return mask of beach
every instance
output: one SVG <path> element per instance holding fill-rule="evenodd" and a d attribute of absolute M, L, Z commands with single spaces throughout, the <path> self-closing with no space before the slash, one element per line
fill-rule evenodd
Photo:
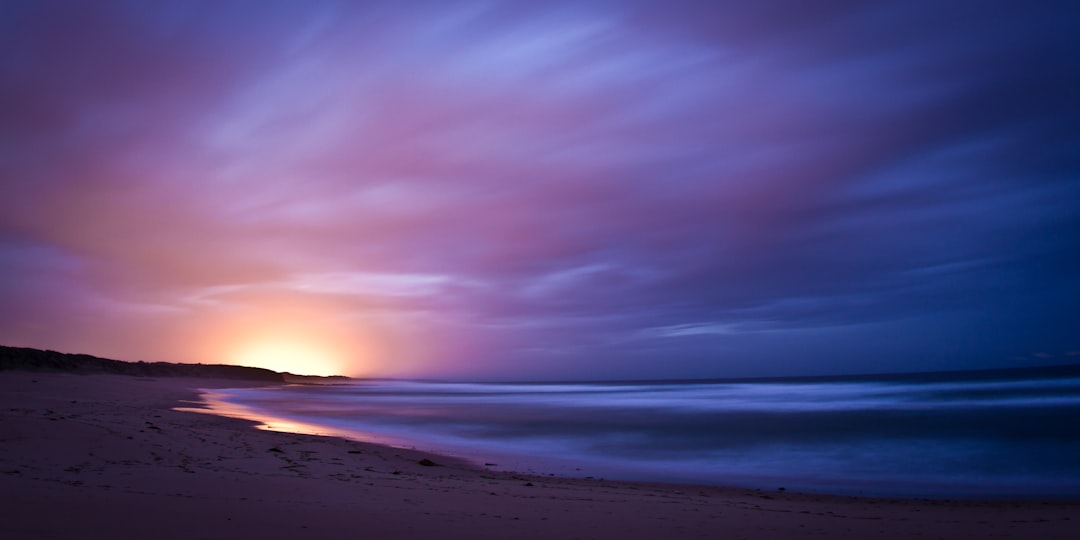
<path fill-rule="evenodd" d="M 782 538 L 807 537 L 954 538 L 1080 538 L 1080 502 L 881 499 L 717 487 L 540 476 L 486 469 L 484 465 L 423 452 L 330 437 L 258 430 L 251 421 L 173 409 L 199 407 L 199 390 L 261 384 L 225 380 L 6 372 L 0 373 L 0 493 L 3 506 L 0 535 L 6 538 L 359 538 Z"/>

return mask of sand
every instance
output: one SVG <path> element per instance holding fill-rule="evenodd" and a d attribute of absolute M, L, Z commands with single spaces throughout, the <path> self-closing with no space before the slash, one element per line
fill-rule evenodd
<path fill-rule="evenodd" d="M 749 538 L 1080 538 L 1080 502 L 939 501 L 855 498 L 689 485 L 670 485 L 533 476 L 499 472 L 436 455 L 335 438 L 257 430 L 252 422 L 172 409 L 193 406 L 199 388 L 237 386 L 237 382 L 200 379 L 144 379 L 114 375 L 79 375 L 2 372 L 0 382 L 0 539 L 104 538 L 211 539 L 323 539 L 436 538 L 440 539 Z M 420 465 L 422 458 L 436 462 L 438 466 Z"/>

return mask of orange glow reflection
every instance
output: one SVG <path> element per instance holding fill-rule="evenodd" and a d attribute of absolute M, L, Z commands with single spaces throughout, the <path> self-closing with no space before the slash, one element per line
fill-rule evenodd
<path fill-rule="evenodd" d="M 194 407 L 173 407 L 175 411 L 207 414 L 248 420 L 256 423 L 256 428 L 262 430 L 344 438 L 364 442 L 372 442 L 392 447 L 413 448 L 407 440 L 358 430 L 341 429 L 330 426 L 307 423 L 273 415 L 258 409 L 228 402 L 221 393 L 210 390 L 201 390 L 200 400 L 192 403 Z"/>

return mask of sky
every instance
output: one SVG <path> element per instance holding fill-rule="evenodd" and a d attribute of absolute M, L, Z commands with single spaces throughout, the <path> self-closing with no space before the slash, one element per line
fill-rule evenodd
<path fill-rule="evenodd" d="M 1074 2 L 796 1 L 300 2 L 0 1 L 0 343 L 133 360 L 248 364 L 301 373 L 465 379 L 638 379 L 830 374 L 1010 367 L 1080 362 L 1080 5 Z"/>

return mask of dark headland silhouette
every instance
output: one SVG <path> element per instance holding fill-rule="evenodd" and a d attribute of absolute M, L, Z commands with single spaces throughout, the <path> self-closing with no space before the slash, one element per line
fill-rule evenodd
<path fill-rule="evenodd" d="M 62 372 L 82 374 L 114 374 L 145 377 L 187 377 L 261 381 L 275 383 L 321 383 L 350 380 L 344 376 L 326 377 L 308 376 L 277 372 L 263 368 L 217 364 L 191 364 L 160 362 L 131 362 L 102 358 L 85 354 L 70 354 L 47 350 L 4 346 L 0 345 L 0 371 L 11 370 L 41 372 Z"/>

